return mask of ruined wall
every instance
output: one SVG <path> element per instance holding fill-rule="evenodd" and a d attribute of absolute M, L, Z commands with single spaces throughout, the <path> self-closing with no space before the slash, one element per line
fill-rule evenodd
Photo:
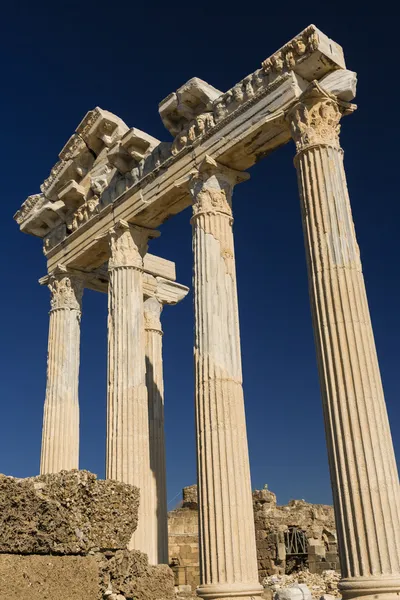
<path fill-rule="evenodd" d="M 168 519 L 169 562 L 175 577 L 175 585 L 190 585 L 193 590 L 198 586 L 200 577 L 199 556 L 198 533 L 198 515 L 197 486 L 193 485 L 183 489 L 183 499 L 181 507 L 169 512 Z"/>
<path fill-rule="evenodd" d="M 253 504 L 256 534 L 257 552 L 260 580 L 268 575 L 289 573 L 293 570 L 307 567 L 313 573 L 319 573 L 328 569 L 339 569 L 339 564 L 333 506 L 307 503 L 303 500 L 291 500 L 287 505 L 277 506 L 275 494 L 267 489 L 253 491 Z"/>
<path fill-rule="evenodd" d="M 64 600 L 133 600 L 174 600 L 174 583 L 172 571 L 165 565 L 150 566 L 146 555 L 138 551 L 128 551 L 126 547 L 137 525 L 139 498 L 139 490 L 133 486 L 111 480 L 99 481 L 96 476 L 86 471 L 64 471 L 57 474 L 50 474 L 27 479 L 19 479 L 0 475 L 0 597 L 9 600 L 60 600 L 60 590 Z"/>
<path fill-rule="evenodd" d="M 307 568 L 313 573 L 320 573 L 327 569 L 339 569 L 335 525 L 333 507 L 324 505 L 310 504 L 302 500 L 293 500 L 283 506 L 277 506 L 275 494 L 267 489 L 253 491 L 253 503 L 256 537 L 258 566 L 260 582 L 268 575 L 286 573 L 299 568 Z M 194 589 L 199 583 L 198 519 L 197 486 L 191 486 L 183 489 L 183 499 L 182 506 L 170 512 L 168 524 L 169 532 L 169 554 L 170 566 L 174 572 L 176 585 L 189 584 Z"/>

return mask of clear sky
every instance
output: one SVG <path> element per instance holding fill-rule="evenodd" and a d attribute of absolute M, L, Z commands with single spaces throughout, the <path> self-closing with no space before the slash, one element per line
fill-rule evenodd
<path fill-rule="evenodd" d="M 312 22 L 343 46 L 348 67 L 359 74 L 356 114 L 343 119 L 341 137 L 351 197 L 395 447 L 400 454 L 399 353 L 400 323 L 399 234 L 399 123 L 396 105 L 399 98 L 397 17 L 382 10 L 370 15 L 367 10 L 339 13 L 340 3 L 315 12 L 298 10 L 303 3 L 246 3 L 235 12 L 234 5 L 187 3 L 182 7 L 158 1 L 139 6 L 134 2 L 42 2 L 11 2 L 3 9 L 0 41 L 2 138 L 2 219 L 1 223 L 2 271 L 0 354 L 1 376 L 0 397 L 1 407 L 0 472 L 21 477 L 38 474 L 46 368 L 49 292 L 36 281 L 47 272 L 40 240 L 20 233 L 11 217 L 28 195 L 37 193 L 64 144 L 87 111 L 97 105 L 118 115 L 127 123 L 165 141 L 172 139 L 158 116 L 158 102 L 194 75 L 224 91 L 260 66 L 260 62 Z M 292 498 L 329 503 L 331 499 L 318 380 L 309 307 L 306 270 L 295 169 L 293 165 L 294 148 L 291 143 L 250 169 L 251 180 L 237 187 L 234 194 L 235 235 L 245 395 L 253 488 L 268 484 L 282 504 Z M 193 312 L 191 295 L 177 307 L 167 307 L 163 313 L 168 496 L 172 508 L 182 487 L 195 481 L 193 365 Z M 105 452 L 107 311 L 107 296 L 85 291 L 83 307 L 80 388 L 81 420 L 81 466 L 104 477 Z M 150 251 L 176 262 L 178 281 L 190 286 L 192 269 L 190 211 L 185 211 L 162 226 L 162 236 L 151 244 Z"/>

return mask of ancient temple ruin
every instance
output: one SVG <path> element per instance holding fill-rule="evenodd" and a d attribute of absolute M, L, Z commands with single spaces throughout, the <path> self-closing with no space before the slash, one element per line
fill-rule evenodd
<path fill-rule="evenodd" d="M 78 400 L 79 340 L 82 294 L 84 287 L 109 293 L 108 348 L 107 477 L 137 485 L 141 491 L 139 524 L 130 545 L 147 553 L 152 564 L 167 560 L 161 335 L 160 315 L 163 305 L 177 303 L 188 291 L 176 282 L 174 264 L 147 252 L 159 226 L 169 217 L 192 205 L 194 270 L 195 390 L 199 501 L 200 576 L 199 595 L 205 598 L 253 598 L 260 595 L 244 409 L 233 234 L 232 196 L 235 185 L 247 181 L 249 167 L 292 139 L 296 147 L 295 165 L 298 177 L 313 318 L 342 575 L 341 590 L 344 597 L 396 598 L 400 590 L 400 533 L 399 484 L 356 237 L 351 212 L 339 136 L 341 118 L 354 112 L 356 74 L 346 69 L 342 48 L 311 24 L 226 93 L 194 77 L 160 103 L 159 114 L 174 141 L 162 143 L 103 109 L 91 109 L 62 149 L 58 161 L 36 195 L 29 196 L 15 216 L 22 231 L 43 238 L 48 274 L 40 281 L 51 289 L 47 384 L 44 414 L 41 473 L 78 467 Z"/>
<path fill-rule="evenodd" d="M 254 490 L 252 494 L 259 583 L 270 575 L 280 575 L 306 569 L 312 574 L 320 574 L 327 570 L 339 570 L 339 559 L 337 551 L 337 538 L 333 507 L 319 504 L 311 504 L 302 500 L 292 500 L 286 505 L 277 505 L 276 494 L 265 488 L 261 490 Z M 189 585 L 194 591 L 200 582 L 200 570 L 197 485 L 183 488 L 180 506 L 168 512 L 169 549 L 169 563 L 174 573 L 176 586 Z"/>

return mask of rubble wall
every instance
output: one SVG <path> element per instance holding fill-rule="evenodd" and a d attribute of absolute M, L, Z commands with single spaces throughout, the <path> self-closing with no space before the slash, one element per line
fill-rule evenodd
<path fill-rule="evenodd" d="M 283 506 L 278 506 L 275 494 L 267 489 L 253 491 L 253 504 L 256 538 L 259 578 L 261 583 L 266 576 L 289 573 L 294 570 L 308 568 L 310 572 L 318 574 L 330 569 L 339 570 L 339 564 L 333 506 L 306 503 L 304 500 L 293 500 Z M 193 590 L 199 583 L 198 515 L 197 494 L 196 485 L 183 489 L 183 499 L 182 506 L 170 512 L 168 521 L 169 537 L 169 558 L 171 567 L 174 572 L 176 585 L 190 584 Z M 304 543 L 305 552 L 297 554 L 289 552 L 288 534 L 297 530 Z"/>
<path fill-rule="evenodd" d="M 66 600 L 174 600 L 174 575 L 167 565 L 149 566 L 147 555 L 135 550 L 128 550 L 127 546 L 137 526 L 139 501 L 139 490 L 133 486 L 111 480 L 101 481 L 87 471 L 64 471 L 57 474 L 51 474 L 25 479 L 18 479 L 0 475 L 0 597 L 9 600 L 59 600 L 60 594 Z"/>

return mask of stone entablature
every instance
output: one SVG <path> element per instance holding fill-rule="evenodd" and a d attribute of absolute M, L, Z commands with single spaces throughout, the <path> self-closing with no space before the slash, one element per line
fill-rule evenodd
<path fill-rule="evenodd" d="M 146 195 L 151 179 L 175 162 L 183 149 L 200 145 L 230 123 L 243 121 L 243 115 L 255 113 L 253 108 L 270 95 L 273 103 L 268 112 L 273 122 L 273 140 L 279 144 L 289 141 L 286 124 L 280 119 L 280 110 L 285 109 L 288 99 L 286 93 L 298 95 L 312 79 L 319 80 L 338 69 L 346 73 L 342 48 L 311 25 L 263 63 L 261 68 L 246 77 L 231 89 L 223 93 L 198 78 L 192 79 L 160 103 L 160 115 L 165 125 L 175 138 L 173 143 L 162 143 L 136 128 L 129 128 L 118 116 L 97 107 L 86 115 L 60 153 L 58 162 L 41 186 L 42 194 L 29 197 L 15 216 L 21 230 L 44 238 L 44 252 L 49 258 L 54 255 L 55 248 L 94 217 L 106 216 L 105 208 L 127 194 L 131 195 L 141 188 Z M 242 153 L 245 144 L 247 158 L 242 158 L 236 168 L 246 168 L 256 161 L 258 156 L 268 150 L 268 133 L 261 146 L 253 148 L 243 140 L 236 144 L 235 154 Z M 167 205 L 176 200 L 183 193 L 179 186 L 167 194 Z M 152 226 L 158 226 L 170 213 L 169 206 L 165 206 Z"/>

